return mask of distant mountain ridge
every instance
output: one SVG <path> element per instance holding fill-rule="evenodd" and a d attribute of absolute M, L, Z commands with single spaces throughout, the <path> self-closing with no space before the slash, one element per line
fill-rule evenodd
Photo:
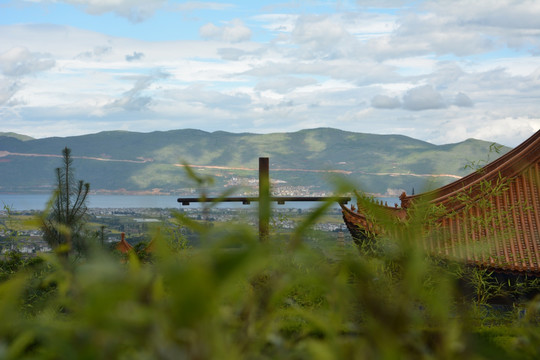
<path fill-rule="evenodd" d="M 278 181 L 274 187 L 291 187 L 290 191 L 327 192 L 333 189 L 328 175 L 340 173 L 359 184 L 366 191 L 390 195 L 401 190 L 422 189 L 428 181 L 434 186 L 445 184 L 470 172 L 463 167 L 472 161 L 492 160 L 508 151 L 508 147 L 502 147 L 500 154 L 490 153 L 490 142 L 471 139 L 458 143 L 439 146 L 401 135 L 379 135 L 349 132 L 330 128 L 320 128 L 288 133 L 255 134 L 247 133 L 211 132 L 189 129 L 141 133 L 121 131 L 107 131 L 89 135 L 35 139 L 18 136 L 0 135 L 0 192 L 35 192 L 50 191 L 54 182 L 54 169 L 59 166 L 61 150 L 66 146 L 72 149 L 77 177 L 90 183 L 92 189 L 104 192 L 136 192 L 176 194 L 192 192 L 193 184 L 179 165 L 183 163 L 194 165 L 197 171 L 214 176 L 216 192 L 226 186 L 241 184 L 252 184 L 257 175 L 258 157 L 270 157 L 272 179 Z"/>

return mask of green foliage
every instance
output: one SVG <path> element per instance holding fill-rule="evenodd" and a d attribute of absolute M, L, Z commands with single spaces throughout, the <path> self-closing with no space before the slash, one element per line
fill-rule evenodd
<path fill-rule="evenodd" d="M 15 133 L 11 132 L 0 132 L 0 137 L 7 137 L 17 139 L 21 141 L 24 141 L 33 140 L 35 139 L 29 136 Z"/>
<path fill-rule="evenodd" d="M 25 262 L 22 255 L 19 251 L 14 250 L 5 253 L 4 258 L 0 263 L 0 279 L 4 279 L 8 278 L 14 274 L 22 267 L 23 267 Z"/>
<path fill-rule="evenodd" d="M 3 233 L 3 236 L 1 236 L 2 242 L 8 246 L 7 251 L 11 251 L 15 250 L 17 245 L 16 242 L 16 238 L 17 232 L 14 228 L 14 224 L 12 210 L 9 205 L 3 204 L 3 207 L 7 214 L 7 218 L 5 222 L 0 223 L 0 229 Z M 2 247 L 0 247 L 0 250 L 2 250 Z"/>
<path fill-rule="evenodd" d="M 392 222 L 374 206 L 370 215 L 390 230 L 371 252 L 360 252 L 350 244 L 323 247 L 310 245 L 306 238 L 309 228 L 332 202 L 328 202 L 302 220 L 289 238 L 271 231 L 267 241 L 261 242 L 252 226 L 231 223 L 209 226 L 179 213 L 174 214 L 175 223 L 199 234 L 202 246 L 195 248 L 188 248 L 175 228 L 161 230 L 152 236 L 152 261 L 144 262 L 133 252 L 125 262 L 100 248 L 93 249 L 86 258 L 72 264 L 53 254 L 43 255 L 40 263 L 23 267 L 0 283 L 0 358 L 18 359 L 283 359 L 536 359 L 540 354 L 540 339 L 538 328 L 540 317 L 540 297 L 523 304 L 523 308 L 503 315 L 498 322 L 484 320 L 492 317 L 486 297 L 481 293 L 477 301 L 468 301 L 459 286 L 458 266 L 438 261 L 426 255 L 420 246 L 422 223 L 427 215 L 418 210 L 418 219 L 405 223 Z M 202 187 L 208 182 L 202 177 L 192 174 Z M 487 281 L 488 273 L 477 273 L 481 281 Z M 350 184 L 340 184 L 339 191 L 350 189 Z"/>
<path fill-rule="evenodd" d="M 44 240 L 54 249 L 65 253 L 74 252 L 79 254 L 85 252 L 87 245 L 82 234 L 84 230 L 86 211 L 87 213 L 86 201 L 90 187 L 88 183 L 85 183 L 81 180 L 75 182 L 72 166 L 71 150 L 67 147 L 62 151 L 63 157 L 63 166 L 56 169 L 56 189 L 50 202 L 50 209 L 43 214 L 41 225 Z"/>
<path fill-rule="evenodd" d="M 15 274 L 0 284 L 0 315 L 4 320 L 0 326 L 1 358 L 70 358 L 196 358 L 200 359 L 275 358 L 307 359 L 378 358 L 464 358 L 479 359 L 533 357 L 539 355 L 534 348 L 540 340 L 534 331 L 534 317 L 527 311 L 527 318 L 507 320 L 502 331 L 470 324 L 468 312 L 460 309 L 456 300 L 454 279 L 435 264 L 423 260 L 422 254 L 411 245 L 398 246 L 390 253 L 381 252 L 377 257 L 360 256 L 349 247 L 332 262 L 320 251 L 301 244 L 292 249 L 283 239 L 261 243 L 252 228 L 238 225 L 227 225 L 222 227 L 198 228 L 206 244 L 203 248 L 171 252 L 164 237 L 160 235 L 155 238 L 155 262 L 143 264 L 133 255 L 125 265 L 101 251 L 72 266 L 60 261 L 53 255 L 44 257 L 40 274 L 28 270 Z M 41 289 L 41 301 L 36 301 L 35 293 Z"/>
<path fill-rule="evenodd" d="M 480 170 L 491 161 L 493 156 L 497 157 L 501 154 L 503 150 L 503 146 L 499 144 L 495 143 L 490 143 L 488 154 L 486 159 L 474 160 L 470 160 L 464 165 L 464 169 L 467 170 L 479 171 Z"/>

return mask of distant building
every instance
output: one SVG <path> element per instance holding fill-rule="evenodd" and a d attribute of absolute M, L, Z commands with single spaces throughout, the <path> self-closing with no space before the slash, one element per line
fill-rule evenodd
<path fill-rule="evenodd" d="M 116 244 L 115 248 L 122 253 L 126 254 L 127 253 L 131 250 L 133 250 L 133 248 L 125 239 L 125 234 L 123 231 L 121 234 L 121 240 Z"/>

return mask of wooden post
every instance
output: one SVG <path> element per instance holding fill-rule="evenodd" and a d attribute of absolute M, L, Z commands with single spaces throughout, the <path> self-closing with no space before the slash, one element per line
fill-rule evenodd
<path fill-rule="evenodd" d="M 271 210 L 270 207 L 270 188 L 269 165 L 269 157 L 260 157 L 259 160 L 259 233 L 260 241 L 266 241 L 268 237 L 269 231 L 269 223 Z"/>
<path fill-rule="evenodd" d="M 177 201 L 185 206 L 193 202 L 209 202 L 213 201 L 226 202 L 241 202 L 244 204 L 250 204 L 250 202 L 259 201 L 259 236 L 261 241 L 267 240 L 269 235 L 269 227 L 271 212 L 271 202 L 273 201 L 279 204 L 284 204 L 288 201 L 306 201 L 310 202 L 317 201 L 327 201 L 331 200 L 339 202 L 341 204 L 345 204 L 352 199 L 349 197 L 313 197 L 307 196 L 301 197 L 279 196 L 270 196 L 270 189 L 269 157 L 259 157 L 259 197 L 236 197 L 214 198 L 204 196 L 201 198 L 178 198 Z"/>

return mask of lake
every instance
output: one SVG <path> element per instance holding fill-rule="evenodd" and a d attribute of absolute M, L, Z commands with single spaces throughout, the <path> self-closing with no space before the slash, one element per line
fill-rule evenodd
<path fill-rule="evenodd" d="M 89 195 L 87 202 L 88 207 L 93 208 L 174 208 L 179 206 L 176 200 L 178 196 L 154 196 L 132 195 Z M 50 194 L 0 194 L 0 207 L 6 205 L 10 207 L 14 210 L 44 210 L 50 198 Z"/>
<path fill-rule="evenodd" d="M 185 208 L 176 201 L 179 196 L 153 195 L 101 195 L 93 194 L 88 196 L 88 208 Z M 4 194 L 0 193 L 0 209 L 5 205 L 14 210 L 20 211 L 27 210 L 44 210 L 46 205 L 50 198 L 50 194 Z M 275 207 L 307 209 L 316 207 L 319 202 L 288 202 L 283 205 L 278 205 L 274 204 Z M 251 206 L 252 207 L 257 206 L 256 201 L 249 205 L 244 205 L 240 203 L 223 203 L 218 206 L 221 208 L 239 208 Z M 398 198 L 380 198 L 384 201 L 387 201 L 389 205 L 396 203 L 400 203 Z M 188 207 L 193 208 L 202 207 L 201 203 L 191 203 Z M 340 206 L 336 202 L 336 208 Z"/>
<path fill-rule="evenodd" d="M 167 196 L 163 195 L 159 196 L 153 195 L 99 195 L 93 194 L 88 196 L 88 207 L 93 208 L 185 208 L 176 201 L 179 196 Z M 50 198 L 50 194 L 4 194 L 0 193 L 0 209 L 5 205 L 14 210 L 20 211 L 29 210 L 44 210 L 46 205 Z M 288 202 L 283 205 L 274 205 L 275 207 L 307 209 L 315 207 L 321 203 L 315 202 Z M 254 207 L 258 205 L 255 201 L 249 205 L 243 205 L 240 203 L 224 203 L 219 205 L 220 208 L 240 208 L 249 206 Z M 380 200 L 387 201 L 390 206 L 395 202 L 399 203 L 399 199 L 395 198 L 383 198 Z M 203 204 L 191 203 L 190 208 L 194 208 L 201 207 Z"/>

